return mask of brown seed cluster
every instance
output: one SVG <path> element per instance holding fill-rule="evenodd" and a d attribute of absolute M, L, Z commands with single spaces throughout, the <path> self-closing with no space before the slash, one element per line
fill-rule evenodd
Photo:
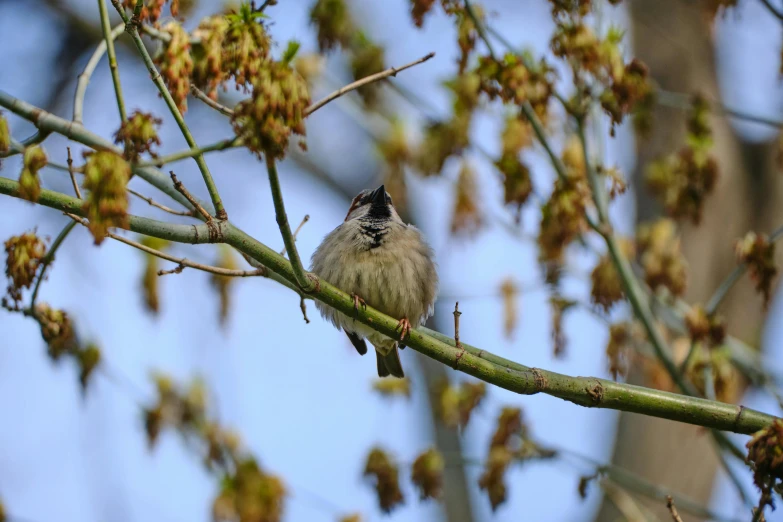
<path fill-rule="evenodd" d="M 661 219 L 654 222 L 640 224 L 637 229 L 637 249 L 640 256 L 639 260 L 643 270 L 646 283 L 654 290 L 663 287 L 676 296 L 682 295 L 686 289 L 688 265 L 681 252 L 680 245 L 680 240 L 677 234 L 675 223 L 669 219 Z"/>
<path fill-rule="evenodd" d="M 154 255 L 144 252 L 144 269 L 141 280 L 141 285 L 143 301 L 146 309 L 154 315 L 158 314 L 160 310 L 159 283 L 160 279 L 159 273 L 161 259 Z M 150 248 L 160 251 L 165 251 L 170 245 L 169 241 L 149 236 L 141 236 L 140 243 Z"/>
<path fill-rule="evenodd" d="M 19 179 L 19 191 L 20 197 L 32 202 L 36 202 L 40 195 L 41 189 L 38 171 L 47 164 L 48 159 L 46 154 L 41 146 L 35 145 L 25 149 L 23 157 L 23 167 Z"/>
<path fill-rule="evenodd" d="M 718 165 L 711 153 L 712 139 L 709 124 L 709 106 L 703 97 L 695 96 L 687 123 L 688 130 L 687 143 L 678 153 L 655 162 L 649 166 L 645 179 L 650 189 L 659 199 L 668 213 L 676 219 L 690 219 L 695 225 L 700 222 L 705 201 L 715 188 L 718 177 Z"/>
<path fill-rule="evenodd" d="M 744 238 L 738 241 L 735 248 L 736 255 L 739 261 L 747 264 L 752 278 L 756 286 L 756 290 L 762 294 L 765 306 L 768 304 L 771 294 L 773 281 L 778 271 L 775 261 L 775 244 L 771 242 L 765 234 L 757 234 L 751 231 L 746 234 Z"/>
<path fill-rule="evenodd" d="M 438 412 L 443 423 L 450 428 L 465 427 L 468 423 L 474 410 L 482 401 L 486 395 L 486 383 L 479 381 L 475 382 L 467 381 L 462 381 L 459 386 L 455 386 L 447 384 L 443 385 L 440 390 L 439 397 Z"/>
<path fill-rule="evenodd" d="M 403 503 L 404 499 L 402 492 L 399 485 L 399 470 L 392 457 L 383 450 L 379 448 L 373 448 L 367 458 L 364 473 L 364 477 L 373 477 L 374 484 L 378 498 L 379 506 L 384 513 L 390 513 L 394 508 Z"/>
<path fill-rule="evenodd" d="M 761 497 L 758 509 L 763 509 L 765 505 L 773 505 L 772 495 L 773 491 L 783 495 L 783 420 L 777 419 L 767 428 L 756 432 L 747 444 L 748 452 L 746 460 L 753 471 L 754 482 L 761 491 Z"/>
<path fill-rule="evenodd" d="M 229 276 L 215 274 L 211 274 L 210 281 L 214 289 L 217 291 L 219 299 L 219 321 L 222 327 L 226 326 L 231 306 L 231 290 L 232 284 L 236 278 Z M 232 248 L 226 245 L 219 245 L 219 254 L 215 266 L 231 270 L 235 270 L 240 268 Z"/>
<path fill-rule="evenodd" d="M 611 256 L 606 254 L 601 257 L 591 273 L 591 302 L 601 307 L 608 312 L 614 304 L 625 298 L 625 291 L 623 283 L 618 274 Z M 635 257 L 635 244 L 629 239 L 621 238 L 618 241 L 623 256 L 627 259 L 631 259 Z"/>
<path fill-rule="evenodd" d="M 158 66 L 160 74 L 170 93 L 178 109 L 182 113 L 187 112 L 187 97 L 190 91 L 191 75 L 194 69 L 193 60 L 190 51 L 189 35 L 179 23 L 171 21 L 162 28 L 170 37 L 168 41 L 164 43 L 159 54 L 155 57 L 155 62 Z"/>
<path fill-rule="evenodd" d="M 451 225 L 451 233 L 459 235 L 473 236 L 483 227 L 483 217 L 479 205 L 480 194 L 476 180 L 476 172 L 467 161 L 463 161 L 461 168 L 458 174 L 455 190 L 455 197 Z"/>
<path fill-rule="evenodd" d="M 147 153 L 154 158 L 158 157 L 157 153 L 153 150 L 153 146 L 159 146 L 161 142 L 158 136 L 157 129 L 163 121 L 150 113 L 144 113 L 140 111 L 134 111 L 121 125 L 117 132 L 114 135 L 115 143 L 124 146 L 124 157 L 127 161 L 134 162 L 138 162 L 141 155 Z"/>
<path fill-rule="evenodd" d="M 33 231 L 17 236 L 13 236 L 4 242 L 6 257 L 5 274 L 9 281 L 7 292 L 8 297 L 17 304 L 22 298 L 22 290 L 30 288 L 36 277 L 41 261 L 46 253 L 46 244 Z"/>
<path fill-rule="evenodd" d="M 311 102 L 306 82 L 287 62 L 268 62 L 250 81 L 253 88 L 251 98 L 240 102 L 236 107 L 231 121 L 237 135 L 249 149 L 258 155 L 267 154 L 276 158 L 284 157 L 291 133 L 305 136 L 304 111 Z"/>
<path fill-rule="evenodd" d="M 127 186 L 131 173 L 130 165 L 119 155 L 109 151 L 99 151 L 88 154 L 84 170 L 84 180 L 83 185 L 89 192 L 84 202 L 82 209 L 89 221 L 89 228 L 97 245 L 102 243 L 110 227 L 117 227 L 125 229 L 129 228 Z"/>
<path fill-rule="evenodd" d="M 505 481 L 505 475 L 508 468 L 514 458 L 522 458 L 529 456 L 527 444 L 528 438 L 528 430 L 522 419 L 522 411 L 518 408 L 505 407 L 501 412 L 497 422 L 496 430 L 490 442 L 489 454 L 484 471 L 478 481 L 480 489 L 487 491 L 492 509 L 495 510 L 506 500 L 507 492 Z"/>
<path fill-rule="evenodd" d="M 432 448 L 419 455 L 415 460 L 412 466 L 411 480 L 414 485 L 419 491 L 420 499 L 423 500 L 430 498 L 437 499 L 441 498 L 443 487 L 443 475 L 445 467 L 445 462 L 443 457 L 436 449 Z"/>

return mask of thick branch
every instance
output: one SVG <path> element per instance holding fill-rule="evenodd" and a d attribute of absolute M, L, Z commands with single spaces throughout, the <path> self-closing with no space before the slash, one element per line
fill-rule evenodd
<path fill-rule="evenodd" d="M 638 413 L 743 434 L 751 434 L 770 425 L 776 418 L 768 414 L 740 406 L 590 377 L 572 377 L 540 369 L 527 367 L 461 342 L 461 349 L 456 349 L 453 339 L 421 329 L 411 331 L 406 340 L 406 345 L 427 356 L 453 368 L 513 392 L 527 395 L 543 393 L 587 407 L 605 408 Z M 355 309 L 352 297 L 321 279 L 313 276 L 315 287 L 311 297 L 353 317 L 388 337 L 395 337 L 398 320 L 379 312 L 371 307 Z M 218 222 L 225 242 L 277 274 L 290 285 L 298 283 L 291 263 L 274 251 L 227 222 Z M 208 225 L 187 225 L 171 224 L 135 216 L 130 216 L 130 229 L 135 232 L 177 242 L 196 244 L 211 242 Z M 39 204 L 81 216 L 81 200 L 45 189 L 40 192 Z M 19 183 L 13 180 L 0 177 L 0 193 L 19 198 Z"/>

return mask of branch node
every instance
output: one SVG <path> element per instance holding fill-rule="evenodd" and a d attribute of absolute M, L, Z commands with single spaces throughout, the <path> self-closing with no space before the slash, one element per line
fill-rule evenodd
<path fill-rule="evenodd" d="M 534 384 L 537 392 L 543 391 L 547 388 L 548 384 L 548 380 L 540 369 L 536 368 L 530 368 L 534 378 Z"/>
<path fill-rule="evenodd" d="M 599 404 L 603 401 L 604 393 L 603 385 L 599 382 L 597 380 L 593 386 L 587 386 L 585 389 L 587 393 L 592 400 L 595 404 Z"/>

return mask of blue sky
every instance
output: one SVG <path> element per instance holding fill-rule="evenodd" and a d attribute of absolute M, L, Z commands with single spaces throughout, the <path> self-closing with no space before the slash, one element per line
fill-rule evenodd
<path fill-rule="evenodd" d="M 361 477 L 365 454 L 378 443 L 407 464 L 432 443 L 423 384 L 414 354 L 405 350 L 402 361 L 414 384 L 411 401 L 382 399 L 370 389 L 376 361 L 357 356 L 345 337 L 310 309 L 311 324 L 304 326 L 296 295 L 272 282 L 259 279 L 237 281 L 233 290 L 233 311 L 225 331 L 217 323 L 217 306 L 207 275 L 190 270 L 160 279 L 162 312 L 154 318 L 143 310 L 139 288 L 143 255 L 112 240 L 95 249 L 86 230 L 76 229 L 59 253 L 40 298 L 71 313 L 83 338 L 98 341 L 116 381 L 99 376 L 85 400 L 79 393 L 76 371 L 68 363 L 55 367 L 49 361 L 34 322 L 0 313 L 0 407 L 7 427 L 0 434 L 0 496 L 10 513 L 30 521 L 207 521 L 216 483 L 175 435 L 164 435 L 155 451 L 146 450 L 138 404 L 150 398 L 149 370 L 161 370 L 183 380 L 201 374 L 208 382 L 221 422 L 237 429 L 265 468 L 281 476 L 290 489 L 285 520 L 320 522 L 358 511 L 368 520 L 381 520 L 374 494 Z M 539 280 L 535 248 L 498 225 L 498 219 L 511 220 L 498 205 L 502 191 L 489 164 L 469 154 L 480 174 L 482 198 L 491 226 L 472 241 L 449 238 L 451 187 L 458 164 L 448 163 L 443 178 L 422 180 L 410 176 L 414 214 L 427 217 L 422 227 L 437 251 L 444 297 L 436 313 L 449 315 L 456 297 L 491 294 L 509 275 L 522 284 Z M 523 363 L 573 375 L 607 375 L 604 362 L 605 328 L 589 314 L 577 310 L 565 320 L 570 343 L 565 359 L 552 358 L 546 294 L 534 291 L 519 298 L 520 325 L 512 342 L 502 336 L 502 303 L 496 297 L 460 298 L 462 339 Z M 727 103 L 759 114 L 780 115 L 780 91 L 777 78 L 781 28 L 753 2 L 745 2 L 740 17 L 730 16 L 718 26 L 721 88 Z M 546 396 L 522 397 L 495 388 L 462 435 L 468 457 L 483 458 L 501 405 L 521 406 L 535 436 L 553 446 L 571 449 L 600 460 L 609 459 L 616 415 L 611 411 L 589 410 Z M 371 35 L 386 46 L 388 64 L 404 64 L 432 50 L 437 57 L 394 80 L 423 96 L 435 109 L 445 111 L 450 100 L 438 83 L 452 71 L 455 46 L 450 22 L 440 15 L 428 19 L 423 31 L 406 30 L 402 39 L 397 28 L 409 26 L 406 2 L 397 0 L 357 8 Z M 595 487 L 584 502 L 575 494 L 579 476 L 589 470 L 559 462 L 518 466 L 509 475 L 509 501 L 492 517 L 485 497 L 476 490 L 477 520 L 512 521 L 524 512 L 530 521 L 589 520 L 600 499 Z M 60 30 L 56 19 L 35 14 L 25 4 L 0 2 L 1 89 L 40 105 L 55 46 L 50 36 Z M 207 159 L 233 221 L 267 245 L 282 248 L 263 166 L 242 150 L 213 154 Z M 308 120 L 308 145 L 330 172 L 365 170 L 371 182 L 379 169 L 362 131 L 350 125 L 351 101 L 338 100 Z M 289 161 L 280 168 L 289 219 L 296 224 L 306 212 L 312 217 L 299 236 L 298 249 L 307 260 L 323 236 L 343 220 L 347 203 Z M 516 43 L 544 52 L 551 27 L 546 2 L 499 0 L 486 5 L 505 16 L 492 18 L 492 25 Z M 163 117 L 163 152 L 182 150 L 186 145 L 139 62 L 120 47 L 119 59 L 128 108 L 150 110 Z M 107 137 L 119 124 L 107 63 L 103 61 L 86 92 L 85 126 Z M 38 226 L 41 233 L 55 236 L 68 218 L 3 196 L 0 238 Z M 314 49 L 313 33 L 307 26 L 307 1 L 282 1 L 273 11 L 272 33 L 280 43 L 296 37 L 306 51 Z M 231 135 L 230 125 L 192 100 L 187 120 L 199 144 L 210 143 Z M 430 521 L 439 515 L 435 505 L 417 501 L 404 467 L 402 484 L 408 501 L 389 520 Z M 627 173 L 634 167 L 632 137 L 624 130 L 607 146 L 606 155 Z M 207 196 L 192 160 L 173 165 L 179 177 L 197 194 Z M 483 117 L 473 129 L 478 140 L 494 151 L 498 118 Z M 736 514 L 737 496 L 722 479 L 715 493 L 714 508 Z M 622 230 L 632 223 L 632 195 L 626 195 L 612 212 Z M 529 153 L 538 186 L 545 187 L 552 174 L 542 156 Z M 208 262 L 216 256 L 214 248 L 177 246 L 175 253 Z M 69 192 L 69 183 L 60 171 L 45 170 L 44 186 Z M 44 143 L 51 157 L 64 161 L 66 141 L 55 136 Z M 770 360 L 777 358 L 782 333 L 775 327 L 766 332 Z M 94 1 L 71 2 L 85 19 L 97 20 Z M 769 139 L 768 129 L 745 125 L 739 129 L 755 139 Z M 423 115 L 401 102 L 399 117 L 419 123 Z M 17 177 L 19 157 L 5 161 L 0 176 Z M 345 77 L 344 65 L 338 57 L 329 60 L 330 77 Z M 773 402 L 751 395 L 746 403 L 776 413 Z M 12 118 L 14 137 L 27 137 L 31 126 Z M 167 218 L 135 199 L 132 212 Z M 585 281 L 569 279 L 567 291 L 585 296 Z M 592 259 L 571 259 L 575 271 L 587 272 Z M 526 232 L 536 227 L 533 208 L 522 217 Z M 317 89 L 315 98 L 337 87 L 325 81 Z M 623 10 L 610 10 L 605 15 L 623 24 Z M 57 114 L 70 118 L 70 102 L 56 109 Z M 218 4 L 201 1 L 200 12 L 208 13 Z M 137 179 L 132 185 L 148 195 L 154 194 Z M 481 470 L 469 469 L 474 483 Z M 777 301 L 770 314 L 780 316 Z"/>

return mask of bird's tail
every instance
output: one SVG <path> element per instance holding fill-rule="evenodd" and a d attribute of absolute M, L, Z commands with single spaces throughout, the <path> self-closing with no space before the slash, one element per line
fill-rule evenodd
<path fill-rule="evenodd" d="M 377 364 L 377 369 L 379 377 L 383 377 L 392 376 L 400 378 L 404 378 L 404 374 L 396 343 L 395 343 L 393 348 L 384 356 L 380 352 L 376 350 Z"/>

